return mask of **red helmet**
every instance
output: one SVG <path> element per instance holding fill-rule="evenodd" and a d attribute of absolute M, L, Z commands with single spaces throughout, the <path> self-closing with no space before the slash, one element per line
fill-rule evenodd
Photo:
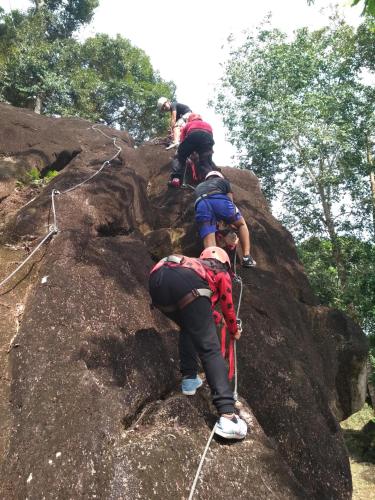
<path fill-rule="evenodd" d="M 191 113 L 188 118 L 187 121 L 188 123 L 196 120 L 202 120 L 202 119 L 201 115 L 195 113 Z"/>
<path fill-rule="evenodd" d="M 230 269 L 230 260 L 228 255 L 225 250 L 219 247 L 215 246 L 210 246 L 212 247 L 208 247 L 203 250 L 200 256 L 201 259 L 215 259 L 219 261 L 224 264 L 227 264 Z"/>

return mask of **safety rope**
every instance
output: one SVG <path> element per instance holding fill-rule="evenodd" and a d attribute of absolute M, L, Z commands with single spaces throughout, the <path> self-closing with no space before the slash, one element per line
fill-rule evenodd
<path fill-rule="evenodd" d="M 105 167 L 111 163 L 114 159 L 118 157 L 122 150 L 122 148 L 116 144 L 117 137 L 110 137 L 101 130 L 97 128 L 98 124 L 93 124 L 90 128 L 100 133 L 112 141 L 114 146 L 117 150 L 116 154 L 112 156 L 109 160 L 104 161 L 100 168 L 92 175 L 83 181 L 65 190 L 61 191 L 52 188 L 51 197 L 51 208 L 53 216 L 53 224 L 50 225 L 48 234 L 43 238 L 37 246 L 12 273 L 0 282 L 0 287 L 9 281 L 31 258 L 41 247 L 41 246 L 59 231 L 57 221 L 55 197 L 59 195 L 63 195 L 76 189 L 89 181 L 99 174 Z M 32 202 L 34 200 L 30 200 L 25 206 Z"/>
<path fill-rule="evenodd" d="M 239 314 L 242 301 L 243 285 L 242 278 L 238 275 L 236 271 L 237 261 L 237 250 L 235 249 L 233 264 L 233 269 L 234 275 L 233 280 L 240 285 L 240 292 L 238 301 L 236 315 L 239 319 Z M 234 385 L 234 392 L 233 394 L 235 401 L 238 401 L 238 380 L 237 357 L 237 350 L 236 341 L 234 341 L 234 376 L 235 380 Z"/>
<path fill-rule="evenodd" d="M 185 189 L 189 189 L 189 188 L 194 191 L 195 189 L 195 187 L 187 183 L 186 182 L 186 178 L 187 164 L 185 161 L 185 167 L 184 172 L 183 179 L 182 183 L 181 188 Z"/>
<path fill-rule="evenodd" d="M 185 165 L 183 177 L 181 188 L 185 189 L 189 188 L 194 191 L 195 189 L 195 187 L 191 185 L 186 182 L 187 173 L 188 163 L 186 159 L 185 164 Z"/>
<path fill-rule="evenodd" d="M 209 438 L 206 444 L 206 446 L 203 453 L 196 473 L 192 486 L 188 499 L 188 500 L 192 500 L 196 487 L 199 476 L 207 453 L 215 432 L 217 423 L 213 428 Z"/>
<path fill-rule="evenodd" d="M 217 423 L 215 423 L 207 442 L 198 467 L 191 489 L 188 500 L 192 500 L 203 464 L 211 442 L 215 433 Z M 242 301 L 243 285 L 242 278 L 236 274 L 236 253 L 235 253 L 233 266 L 234 274 L 233 281 L 240 285 L 240 291 L 239 298 L 237 306 L 236 315 L 238 319 Z M 234 340 L 234 386 L 233 397 L 235 401 L 238 401 L 238 372 L 237 357 L 236 340 Z"/>

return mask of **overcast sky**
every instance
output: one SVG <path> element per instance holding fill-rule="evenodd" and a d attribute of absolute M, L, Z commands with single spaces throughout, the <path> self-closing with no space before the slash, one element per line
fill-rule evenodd
<path fill-rule="evenodd" d="M 200 113 L 214 127 L 215 151 L 214 160 L 219 165 L 235 165 L 231 157 L 235 152 L 225 138 L 225 131 L 220 118 L 207 105 L 207 101 L 213 97 L 215 88 L 221 73 L 221 65 L 225 59 L 225 52 L 222 48 L 230 34 L 239 35 L 243 29 L 250 29 L 258 24 L 268 12 L 272 13 L 272 24 L 289 33 L 302 26 L 317 28 L 327 24 L 329 10 L 321 14 L 321 8 L 328 6 L 330 2 L 323 0 L 316 0 L 314 5 L 309 7 L 306 0 L 190 0 L 186 2 L 179 2 L 168 0 L 133 0 L 129 3 L 125 0 L 100 0 L 100 5 L 91 24 L 82 31 L 81 36 L 85 37 L 101 32 L 114 36 L 118 33 L 146 52 L 150 58 L 154 68 L 158 70 L 164 79 L 174 81 L 177 86 L 177 97 L 180 102 L 187 104 L 195 111 Z M 350 0 L 338 0 L 349 24 L 357 25 L 360 21 L 361 5 L 354 8 L 349 7 Z M 31 5 L 28 0 L 0 0 L 0 5 L 6 10 L 18 8 L 23 9 Z"/>

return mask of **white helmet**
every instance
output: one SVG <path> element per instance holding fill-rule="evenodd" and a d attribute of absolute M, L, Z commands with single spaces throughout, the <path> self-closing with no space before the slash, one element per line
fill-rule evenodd
<path fill-rule="evenodd" d="M 157 102 L 157 105 L 159 112 L 163 110 L 162 109 L 165 103 L 168 102 L 168 99 L 164 97 L 160 97 Z"/>
<path fill-rule="evenodd" d="M 222 173 L 218 171 L 211 171 L 206 175 L 205 179 L 207 179 L 212 176 L 216 176 L 221 178 L 224 179 L 224 177 Z"/>

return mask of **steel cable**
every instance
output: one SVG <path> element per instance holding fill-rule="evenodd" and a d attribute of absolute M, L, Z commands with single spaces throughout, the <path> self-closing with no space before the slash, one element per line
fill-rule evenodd
<path fill-rule="evenodd" d="M 30 259 L 49 238 L 58 233 L 59 229 L 58 229 L 55 197 L 59 195 L 63 195 L 76 189 L 89 181 L 101 172 L 105 166 L 110 164 L 114 159 L 118 157 L 122 150 L 122 148 L 116 144 L 117 137 L 110 137 L 101 130 L 96 127 L 99 125 L 93 125 L 91 128 L 113 141 L 113 144 L 117 150 L 116 154 L 112 156 L 109 160 L 104 161 L 99 170 L 98 170 L 92 175 L 83 181 L 63 191 L 52 189 L 51 194 L 51 208 L 53 216 L 53 224 L 50 225 L 48 234 L 44 237 L 34 250 L 29 254 L 13 272 L 0 282 L 0 287 L 9 281 Z M 36 199 L 34 198 L 21 208 L 23 208 Z"/>

